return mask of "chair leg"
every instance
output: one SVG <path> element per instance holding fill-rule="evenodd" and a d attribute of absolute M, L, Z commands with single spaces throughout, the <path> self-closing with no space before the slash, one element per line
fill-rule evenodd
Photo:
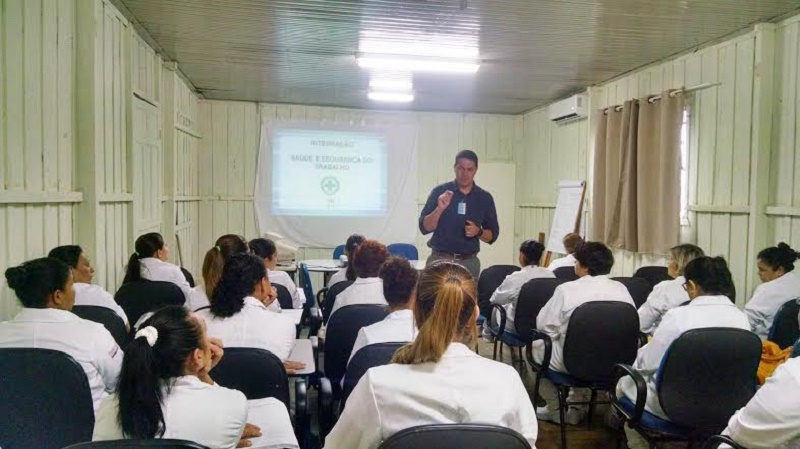
<path fill-rule="evenodd" d="M 590 402 L 588 410 L 587 423 L 589 428 L 591 428 L 592 419 L 597 399 L 597 390 L 593 389 L 592 388 L 591 393 Z"/>
<path fill-rule="evenodd" d="M 559 406 L 560 427 L 561 443 L 561 449 L 567 449 L 566 430 L 566 423 L 567 401 L 566 402 L 567 394 L 567 387 L 557 387 Z"/>
<path fill-rule="evenodd" d="M 495 339 L 493 345 L 493 360 L 497 360 L 498 345 L 498 341 L 499 340 Z"/>
<path fill-rule="evenodd" d="M 499 343 L 499 354 L 502 361 L 503 355 L 503 345 L 502 341 L 500 342 Z"/>

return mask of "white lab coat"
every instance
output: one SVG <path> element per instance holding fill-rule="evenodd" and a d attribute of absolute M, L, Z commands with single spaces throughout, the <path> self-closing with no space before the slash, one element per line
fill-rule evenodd
<path fill-rule="evenodd" d="M 244 299 L 245 303 L 241 311 L 230 317 L 221 318 L 213 315 L 210 310 L 206 309 L 196 312 L 197 316 L 205 321 L 208 335 L 222 340 L 224 347 L 235 347 L 258 348 L 270 351 L 282 361 L 287 359 L 294 345 L 296 334 L 296 328 L 291 318 L 269 311 L 257 298 L 249 296 Z"/>
<path fill-rule="evenodd" d="M 186 302 L 185 306 L 188 310 L 192 311 L 196 311 L 201 308 L 206 307 L 210 305 L 210 301 L 203 284 L 199 284 L 192 288 Z"/>
<path fill-rule="evenodd" d="M 622 283 L 610 279 L 607 275 L 593 276 L 586 275 L 577 280 L 558 285 L 552 297 L 541 310 L 537 318 L 537 329 L 551 337 L 552 341 L 552 351 L 550 368 L 560 372 L 567 372 L 563 362 L 563 346 L 572 313 L 581 305 L 595 301 L 619 301 L 627 303 L 634 307 L 634 303 L 627 289 Z M 544 357 L 544 343 L 540 340 L 533 342 L 534 359 L 541 363 Z"/>
<path fill-rule="evenodd" d="M 192 374 L 175 378 L 170 389 L 164 389 L 164 400 L 162 407 L 165 425 L 165 432 L 162 438 L 169 439 L 182 439 L 196 442 L 210 448 L 236 448 L 247 422 L 247 400 L 243 393 L 216 385 L 208 385 Z M 97 412 L 92 441 L 123 439 L 125 437 L 117 419 L 119 407 L 118 398 L 116 394 L 105 399 Z"/>
<path fill-rule="evenodd" d="M 639 349 L 633 367 L 642 374 L 647 384 L 646 410 L 664 419 L 668 419 L 660 405 L 656 389 L 655 376 L 664 355 L 672 342 L 685 332 L 693 329 L 723 327 L 750 330 L 747 318 L 726 296 L 702 296 L 694 299 L 686 306 L 674 308 L 665 314 L 651 341 Z M 636 389 L 633 379 L 629 376 L 621 379 L 617 385 L 618 394 L 626 396 L 634 402 L 636 398 Z"/>
<path fill-rule="evenodd" d="M 23 308 L 12 320 L 0 323 L 0 348 L 36 348 L 58 350 L 70 355 L 80 364 L 87 376 L 95 410 L 103 399 L 116 388 L 123 357 L 123 352 L 103 325 L 82 319 L 68 311 L 47 308 L 43 309 Z"/>
<path fill-rule="evenodd" d="M 268 270 L 268 278 L 271 284 L 278 284 L 287 288 L 292 297 L 293 308 L 298 309 L 302 308 L 304 304 L 303 298 L 301 297 L 295 284 L 291 278 L 286 272 L 278 270 Z"/>
<path fill-rule="evenodd" d="M 564 257 L 557 259 L 551 261 L 547 268 L 548 270 L 553 271 L 558 268 L 565 267 L 574 267 L 576 260 L 573 254 L 569 254 Z"/>
<path fill-rule="evenodd" d="M 415 340 L 418 330 L 414 321 L 413 311 L 409 309 L 404 309 L 390 313 L 384 320 L 362 328 L 359 331 L 348 361 L 362 348 L 368 345 L 380 343 L 403 342 L 409 342 Z"/>
<path fill-rule="evenodd" d="M 648 334 L 652 334 L 656 329 L 660 323 L 663 316 L 667 311 L 679 306 L 690 299 L 683 286 L 686 281 L 682 275 L 674 279 L 663 281 L 656 285 L 648 297 L 646 301 L 638 310 L 641 332 Z"/>
<path fill-rule="evenodd" d="M 493 304 L 503 305 L 506 311 L 507 318 L 505 328 L 508 332 L 515 333 L 514 320 L 517 301 L 522 287 L 529 281 L 536 278 L 553 278 L 556 276 L 549 269 L 537 266 L 529 265 L 524 267 L 519 271 L 509 274 L 492 295 L 489 301 Z"/>
<path fill-rule="evenodd" d="M 112 310 L 123 320 L 126 325 L 129 325 L 129 321 L 123 309 L 116 302 L 111 294 L 101 287 L 97 285 L 85 283 L 74 282 L 75 300 L 74 305 L 83 306 L 98 306 L 107 308 Z"/>
<path fill-rule="evenodd" d="M 736 442 L 750 449 L 795 449 L 800 447 L 800 391 L 800 358 L 793 358 L 779 366 L 749 402 L 732 416 L 723 434 L 731 436 Z"/>
<path fill-rule="evenodd" d="M 359 277 L 348 287 L 337 295 L 334 305 L 332 309 L 331 316 L 339 309 L 345 306 L 357 304 L 388 304 L 383 295 L 383 284 L 381 279 L 377 277 L 371 278 L 361 278 Z"/>
<path fill-rule="evenodd" d="M 534 448 L 538 431 L 536 415 L 528 394 L 517 372 L 510 366 L 481 357 L 461 343 L 451 343 L 439 362 L 416 365 L 393 364 L 372 368 L 363 376 L 349 397 L 342 415 L 326 439 L 326 449 L 376 449 L 381 442 L 398 431 L 418 425 L 452 423 L 483 423 L 503 426 L 518 431 Z"/>
<path fill-rule="evenodd" d="M 346 275 L 347 268 L 341 268 L 340 270 L 333 274 L 330 278 L 328 282 L 328 286 L 331 286 L 339 282 L 342 282 L 347 280 Z"/>
<path fill-rule="evenodd" d="M 153 281 L 160 281 L 171 282 L 178 286 L 183 292 L 187 300 L 190 298 L 192 289 L 189 284 L 180 268 L 176 265 L 168 262 L 163 261 L 157 258 L 149 257 L 139 259 L 141 266 L 141 274 L 142 278 Z"/>
<path fill-rule="evenodd" d="M 778 309 L 785 303 L 791 300 L 800 298 L 800 277 L 793 270 L 774 280 L 763 283 L 756 288 L 751 299 L 746 304 L 744 310 L 749 320 L 751 327 L 755 333 L 759 335 L 762 339 L 766 339 Z"/>

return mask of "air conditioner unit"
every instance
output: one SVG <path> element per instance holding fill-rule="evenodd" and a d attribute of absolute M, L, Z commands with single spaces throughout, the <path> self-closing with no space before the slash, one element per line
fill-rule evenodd
<path fill-rule="evenodd" d="M 563 124 L 588 117 L 588 96 L 584 94 L 578 94 L 552 104 L 548 108 L 549 117 L 553 121 L 559 124 Z"/>

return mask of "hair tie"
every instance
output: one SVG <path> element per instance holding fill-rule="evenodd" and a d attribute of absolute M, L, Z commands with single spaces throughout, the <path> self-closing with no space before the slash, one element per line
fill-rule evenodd
<path fill-rule="evenodd" d="M 146 326 L 136 332 L 134 339 L 139 339 L 137 338 L 143 337 L 146 339 L 149 346 L 153 347 L 157 341 L 158 337 L 158 332 L 156 328 L 152 326 Z"/>
<path fill-rule="evenodd" d="M 213 247 L 218 251 L 221 252 L 221 248 L 218 246 Z"/>
<path fill-rule="evenodd" d="M 134 254 L 137 258 L 140 256 L 138 252 L 134 251 L 133 255 Z"/>

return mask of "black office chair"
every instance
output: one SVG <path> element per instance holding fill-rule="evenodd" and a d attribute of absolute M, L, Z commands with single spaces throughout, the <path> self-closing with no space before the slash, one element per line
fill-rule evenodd
<path fill-rule="evenodd" d="M 287 287 L 281 284 L 273 283 L 272 286 L 276 288 L 277 296 L 277 300 L 282 310 L 283 309 L 293 309 L 293 301 L 292 296 Z"/>
<path fill-rule="evenodd" d="M 82 367 L 70 356 L 64 352 L 48 349 L 10 348 L 0 350 L 0 446 L 4 449 L 43 448 L 59 449 L 71 444 L 91 440 L 94 424 L 93 400 L 87 377 Z"/>
<path fill-rule="evenodd" d="M 194 288 L 195 286 L 195 281 L 193 275 L 186 269 L 184 267 L 180 267 L 181 271 L 190 287 Z"/>
<path fill-rule="evenodd" d="M 82 305 L 77 305 L 72 307 L 72 312 L 80 318 L 102 324 L 109 332 L 119 346 L 123 349 L 128 342 L 129 335 L 124 322 L 120 316 L 112 310 L 106 307 Z"/>
<path fill-rule="evenodd" d="M 632 298 L 637 309 L 643 305 L 646 301 L 653 288 L 645 279 L 634 277 L 614 277 L 611 279 L 621 283 L 625 286 Z"/>
<path fill-rule="evenodd" d="M 132 328 L 142 315 L 148 312 L 154 311 L 165 306 L 172 305 L 184 305 L 185 301 L 185 296 L 180 288 L 172 282 L 141 280 L 123 284 L 115 294 L 115 300 L 123 309 L 127 317 Z"/>
<path fill-rule="evenodd" d="M 537 373 L 534 391 L 538 394 L 541 379 L 546 378 L 554 384 L 558 393 L 562 449 L 567 449 L 566 434 L 566 411 L 570 405 L 589 405 L 588 422 L 590 426 L 595 404 L 609 402 L 597 400 L 597 391 L 611 391 L 615 389 L 614 366 L 621 363 L 631 363 L 635 360 L 638 348 L 639 321 L 637 311 L 632 305 L 619 301 L 596 301 L 583 304 L 575 309 L 570 318 L 567 333 L 564 338 L 563 359 L 567 373 L 558 372 L 551 369 L 552 342 L 549 336 L 537 330 L 533 331 L 533 341 L 542 340 L 544 344 L 544 355 L 541 365 L 535 361 L 532 352 L 532 342 L 526 346 L 527 358 L 532 370 Z M 591 399 L 587 402 L 567 402 L 567 395 L 570 388 L 587 388 L 591 390 Z"/>
<path fill-rule="evenodd" d="M 679 441 L 700 442 L 724 429 L 730 417 L 750 400 L 755 393 L 757 384 L 756 373 L 760 361 L 762 344 L 758 336 L 750 331 L 733 328 L 703 328 L 689 330 L 677 338 L 666 351 L 655 376 L 656 388 L 660 404 L 669 420 L 662 419 L 644 410 L 648 390 L 644 378 L 632 366 L 621 364 L 615 368 L 616 379 L 631 375 L 638 391 L 635 398 L 617 397 L 615 391 L 611 391 L 612 404 L 627 423 L 651 444 L 662 441 Z"/>
<path fill-rule="evenodd" d="M 365 346 L 360 349 L 352 358 L 348 363 L 343 382 L 343 391 L 340 410 L 344 409 L 347 398 L 363 376 L 370 368 L 389 364 L 394 353 L 401 347 L 407 344 L 407 342 L 392 342 L 388 343 L 378 343 Z"/>
<path fill-rule="evenodd" d="M 651 285 L 651 288 L 663 281 L 673 279 L 669 276 L 667 267 L 657 266 L 642 266 L 634 272 L 633 277 L 644 279 Z"/>
<path fill-rule="evenodd" d="M 798 299 L 793 299 L 784 303 L 779 309 L 774 318 L 768 334 L 768 340 L 773 342 L 783 349 L 794 345 L 800 337 L 800 326 L 798 322 L 798 312 L 800 312 L 800 304 L 798 304 Z"/>
<path fill-rule="evenodd" d="M 490 298 L 495 291 L 502 283 L 509 274 L 520 271 L 521 267 L 514 265 L 493 265 L 483 270 L 480 274 L 477 285 L 478 293 L 478 298 L 480 313 L 485 319 L 491 317 L 492 306 L 490 302 Z"/>
<path fill-rule="evenodd" d="M 718 448 L 722 444 L 726 444 L 734 449 L 746 449 L 745 447 L 735 442 L 733 439 L 726 435 L 715 435 L 710 437 L 703 446 L 703 449 L 714 449 Z"/>
<path fill-rule="evenodd" d="M 388 438 L 380 445 L 378 449 L 415 449 L 426 448 L 449 449 L 531 449 L 530 445 L 522 435 L 511 429 L 499 426 L 486 424 L 460 424 L 435 424 L 412 427 L 396 433 Z"/>
<path fill-rule="evenodd" d="M 353 284 L 353 281 L 341 281 L 328 287 L 325 294 L 325 298 L 322 304 L 322 312 L 323 322 L 327 324 L 333 309 L 337 295 Z"/>
<path fill-rule="evenodd" d="M 120 440 L 98 441 L 75 444 L 63 449 L 120 449 L 143 448 L 185 449 L 209 449 L 207 447 L 191 441 L 174 439 L 159 439 L 143 440 L 124 439 Z"/>
<path fill-rule="evenodd" d="M 578 279 L 578 277 L 574 270 L 574 267 L 570 266 L 562 267 L 554 269 L 554 275 L 558 278 L 568 282 L 573 281 Z"/>

